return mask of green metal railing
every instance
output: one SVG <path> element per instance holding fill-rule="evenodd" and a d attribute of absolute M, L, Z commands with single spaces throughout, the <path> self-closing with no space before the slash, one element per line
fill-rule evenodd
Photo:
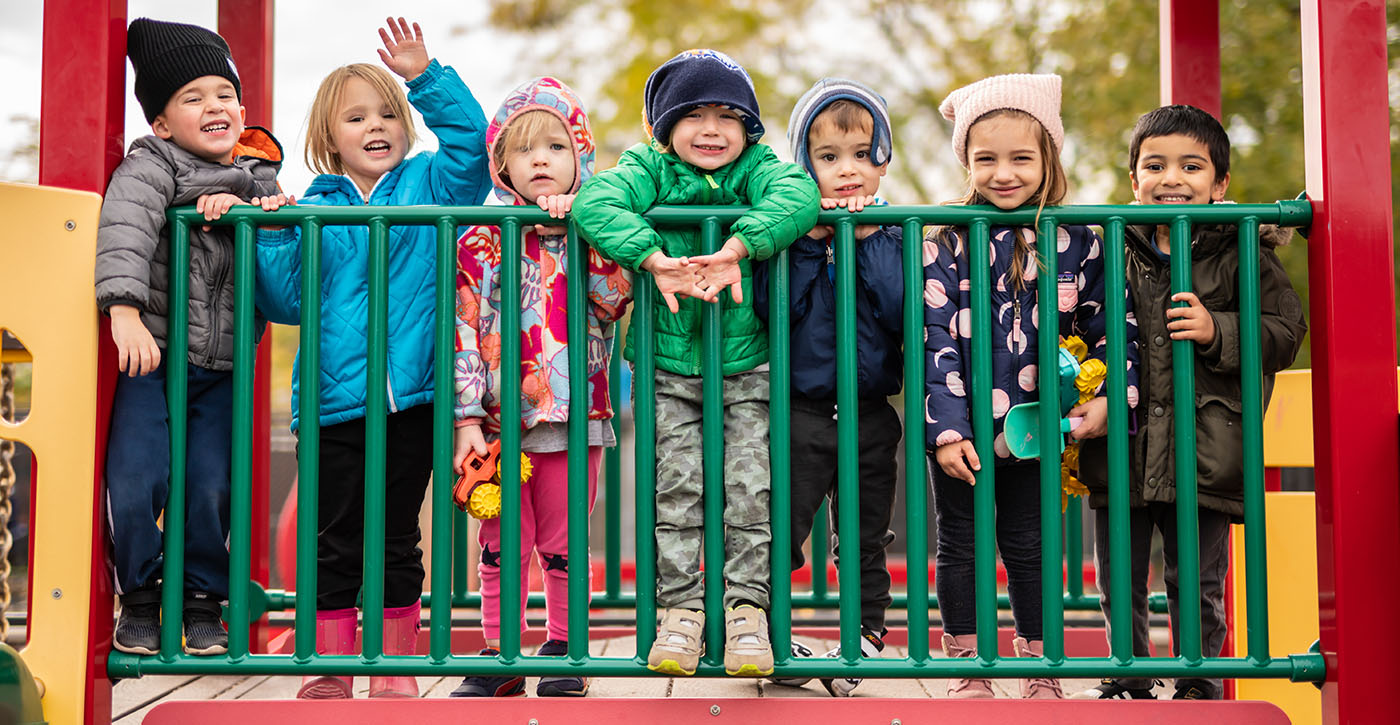
<path fill-rule="evenodd" d="M 191 657 L 180 652 L 184 520 L 185 376 L 182 365 L 169 368 L 172 469 L 167 525 L 161 652 L 148 658 L 113 651 L 108 664 L 112 677 L 164 673 L 472 675 L 511 672 L 541 675 L 642 676 L 655 625 L 655 524 L 654 283 L 644 274 L 635 281 L 635 503 L 636 591 L 624 592 L 617 564 L 621 547 L 620 452 L 610 450 L 603 517 L 609 568 L 592 606 L 634 608 L 638 647 L 632 656 L 590 657 L 588 569 L 571 569 L 568 657 L 525 656 L 517 626 L 523 605 L 519 592 L 519 486 L 503 485 L 500 657 L 451 654 L 452 608 L 478 602 L 466 589 L 465 520 L 451 507 L 452 395 L 438 395 L 434 403 L 431 579 L 424 600 L 429 612 L 427 655 L 385 656 L 382 649 L 385 387 L 389 226 L 434 226 L 437 240 L 436 390 L 452 391 L 455 249 L 459 224 L 492 224 L 502 228 L 502 298 L 520 299 L 522 228 L 550 221 L 544 211 L 522 207 L 293 207 L 272 214 L 237 207 L 217 223 L 235 226 L 236 298 L 231 580 L 228 613 L 230 648 L 226 657 Z M 993 225 L 1036 225 L 1041 249 L 1053 248 L 1057 224 L 1093 224 L 1104 229 L 1109 407 L 1109 507 L 1113 597 L 1129 601 L 1128 484 L 1124 233 L 1127 224 L 1170 225 L 1173 291 L 1190 290 L 1189 241 L 1191 224 L 1227 224 L 1239 227 L 1244 424 L 1247 656 L 1209 657 L 1202 655 L 1196 506 L 1193 353 L 1190 342 L 1173 342 L 1181 616 L 1180 653 L 1174 657 L 1133 657 L 1129 606 L 1114 607 L 1110 657 L 1065 657 L 1064 610 L 1097 607 L 1097 598 L 1082 592 L 1079 502 L 1067 518 L 1057 514 L 1060 491 L 1059 461 L 1041 461 L 1044 658 L 1001 659 L 996 653 L 997 612 L 1007 602 L 997 595 L 993 508 L 996 467 L 983 466 L 975 491 L 976 616 L 980 657 L 954 660 L 931 657 L 929 637 L 910 635 L 907 656 L 862 660 L 859 647 L 859 559 L 848 555 L 839 562 L 835 599 L 826 580 L 824 522 L 816 530 L 812 593 L 792 593 L 789 572 L 789 327 L 786 252 L 774 266 L 771 322 L 772 634 L 779 675 L 827 677 L 1107 676 L 1324 678 L 1323 659 L 1316 653 L 1272 657 L 1268 645 L 1264 527 L 1257 231 L 1261 222 L 1303 226 L 1311 220 L 1307 202 L 1197 206 L 1080 206 L 1001 212 L 989 207 L 895 206 L 821 213 L 820 222 L 835 227 L 838 376 L 838 495 L 843 502 L 836 529 L 846 542 L 858 539 L 855 359 L 855 224 L 898 224 L 904 230 L 905 338 L 905 457 L 908 584 L 894 606 L 906 608 L 910 633 L 926 633 L 930 625 L 927 500 L 922 401 L 924 381 L 922 232 L 925 225 L 956 225 L 970 230 L 974 330 L 990 329 L 988 237 Z M 300 225 L 304 299 L 319 299 L 323 226 L 356 225 L 369 227 L 369 321 L 363 646 L 360 655 L 315 654 L 319 308 L 302 305 L 299 492 L 296 592 L 261 592 L 249 579 L 255 223 Z M 705 529 L 707 651 L 699 675 L 721 675 L 722 448 L 719 305 L 710 305 L 703 316 Z M 172 212 L 171 319 L 168 359 L 181 360 L 187 352 L 188 228 L 204 219 L 186 208 Z M 792 606 L 839 608 L 841 657 L 791 658 Z M 704 250 L 718 250 L 724 229 L 745 211 L 734 207 L 659 207 L 646 214 L 653 226 L 700 228 Z M 993 461 L 989 334 L 973 335 L 973 431 L 979 458 Z M 248 633 L 254 607 L 294 607 L 296 631 L 293 654 L 250 654 Z M 575 405 L 569 421 L 570 521 L 587 521 L 586 410 Z M 1059 325 L 1055 305 L 1040 306 L 1040 388 L 1054 390 Z M 502 370 L 520 369 L 519 308 L 502 307 Z M 502 479 L 519 481 L 520 429 L 507 425 L 502 433 Z M 585 345 L 570 346 L 571 400 L 586 400 Z M 502 376 L 502 420 L 519 419 L 521 379 Z M 1040 254 L 1039 294 L 1054 299 L 1057 255 Z M 578 563 L 588 558 L 588 526 L 570 526 L 568 557 Z M 1046 405 L 1039 424 L 1044 441 L 1058 436 L 1058 409 Z M 571 243 L 567 267 L 573 279 L 584 279 L 584 247 Z M 585 284 L 569 285 L 570 310 L 585 309 Z M 583 315 L 570 315 L 570 338 L 584 338 Z M 1062 536 L 1070 562 L 1068 592 L 1062 571 Z M 619 362 L 614 358 L 612 399 L 618 403 Z"/>

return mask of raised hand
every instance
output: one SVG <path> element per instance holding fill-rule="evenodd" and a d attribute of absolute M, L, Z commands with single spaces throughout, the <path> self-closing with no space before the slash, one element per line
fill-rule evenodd
<path fill-rule="evenodd" d="M 428 66 L 431 59 L 426 50 L 421 29 L 417 22 L 412 24 L 410 33 L 410 25 L 402 16 L 396 20 L 391 17 L 386 19 L 388 30 L 379 29 L 379 34 L 385 48 L 377 50 L 381 59 L 387 67 L 406 81 L 411 81 L 420 75 Z"/>

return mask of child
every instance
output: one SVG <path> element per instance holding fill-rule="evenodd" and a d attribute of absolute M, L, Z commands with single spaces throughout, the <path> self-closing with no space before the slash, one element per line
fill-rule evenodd
<path fill-rule="evenodd" d="M 819 199 L 816 187 L 797 165 L 780 162 L 769 146 L 757 144 L 764 131 L 748 72 L 727 56 L 709 49 L 684 51 L 654 70 L 645 87 L 644 121 L 653 142 L 626 150 L 616 168 L 597 174 L 574 201 L 574 219 L 601 251 L 631 269 L 650 272 L 665 303 L 656 304 L 657 604 L 666 609 L 647 662 L 650 669 L 674 675 L 693 675 L 699 660 L 705 617 L 699 555 L 703 520 L 701 466 L 702 453 L 701 304 L 690 296 L 722 304 L 724 428 L 726 630 L 725 669 L 730 675 L 770 675 L 774 663 L 767 628 L 769 545 L 768 391 L 766 330 L 753 309 L 749 260 L 765 260 L 814 226 Z M 675 204 L 749 204 L 752 209 L 732 225 L 729 238 L 718 253 L 701 255 L 700 234 L 694 228 L 653 230 L 640 215 L 654 206 Z M 634 360 L 635 336 L 628 334 L 625 355 Z M 726 287 L 731 288 L 732 303 L 718 298 Z"/>
<path fill-rule="evenodd" d="M 539 551 L 547 602 L 549 639 L 540 647 L 539 655 L 560 656 L 567 654 L 568 616 L 568 421 L 570 416 L 567 245 L 563 227 L 526 232 L 522 249 L 522 364 L 521 449 L 529 453 L 534 473 L 521 489 L 521 603 L 528 590 L 527 572 L 534 549 Z M 513 206 L 536 203 L 559 218 L 568 212 L 576 190 L 592 175 L 596 147 L 583 107 L 573 90 L 554 78 L 544 77 L 521 84 L 506 98 L 487 131 L 486 141 L 496 195 Z M 457 429 L 454 468 L 460 470 L 471 451 L 484 455 L 487 450 L 483 427 L 493 440 L 500 435 L 501 242 L 497 226 L 474 226 L 459 240 L 456 400 Z M 607 375 L 616 320 L 621 317 L 630 294 L 630 276 L 616 264 L 588 248 L 588 291 L 587 340 L 589 389 L 588 503 L 592 509 L 602 448 L 614 445 Z M 500 623 L 500 519 L 482 520 L 480 574 L 487 656 L 498 655 Z M 523 676 L 468 676 L 451 695 L 456 697 L 523 696 Z M 586 677 L 541 677 L 536 692 L 541 696 L 583 696 L 589 688 Z M 587 559 L 571 565 L 589 567 Z"/>
<path fill-rule="evenodd" d="M 937 589 L 945 630 L 942 647 L 948 657 L 976 656 L 973 507 L 974 471 L 981 469 L 970 426 L 971 405 L 986 403 L 967 399 L 972 347 L 970 270 L 967 229 L 936 229 L 924 243 L 927 358 L 927 446 L 935 454 L 934 489 L 937 524 Z M 1039 463 L 1013 460 L 1000 427 L 1011 405 L 1037 400 L 1038 320 L 1036 237 L 1032 227 L 993 226 L 990 233 L 992 336 L 992 406 L 995 460 L 996 538 L 1006 569 L 1016 635 L 1012 642 L 1018 657 L 1042 656 Z M 1003 210 L 1061 204 L 1068 186 L 1059 156 L 1064 132 L 1059 112 L 1061 81 L 1058 76 L 1016 74 L 988 78 L 953 92 L 939 109 L 954 124 L 953 149 L 969 173 L 969 191 L 962 204 L 991 204 Z M 1099 238 L 1085 226 L 1060 226 L 1056 234 L 1059 328 L 1062 335 L 1079 335 L 1100 361 L 1106 353 L 1102 253 Z M 1108 403 L 1099 396 L 1069 413 L 1081 417 L 1080 438 L 1104 434 Z M 979 698 L 994 696 L 987 679 L 952 679 L 947 690 L 950 697 Z M 1033 678 L 1021 681 L 1022 698 L 1063 698 L 1055 678 Z M 1129 314 L 1129 360 L 1133 357 L 1133 320 Z M 1136 398 L 1129 364 L 1129 403 Z"/>
<path fill-rule="evenodd" d="M 378 51 L 383 63 L 408 83 L 408 100 L 392 76 L 376 66 L 356 63 L 336 69 L 322 82 L 310 112 L 306 156 L 309 166 L 321 173 L 309 186 L 302 203 L 314 205 L 480 204 L 488 184 L 483 138 L 486 122 L 481 108 L 454 71 L 429 58 L 419 26 L 391 18 L 379 33 L 386 49 Z M 321 284 L 320 373 L 319 520 L 317 590 L 318 653 L 353 654 L 363 555 L 367 338 L 368 230 L 363 226 L 328 226 L 323 230 Z M 392 227 L 389 237 L 388 379 L 377 384 L 388 386 L 384 610 L 384 653 L 413 654 L 420 620 L 419 607 L 424 571 L 419 547 L 418 515 L 431 470 L 436 244 L 432 226 Z M 258 233 L 258 305 L 271 321 L 288 324 L 301 322 L 300 227 Z M 350 677 L 306 677 L 299 698 L 350 698 Z M 440 150 L 407 157 L 416 136 L 409 113 L 410 100 L 440 140 Z M 417 696 L 417 683 L 412 677 L 371 677 L 369 696 Z M 293 374 L 292 430 L 298 429 L 298 375 Z"/>
<path fill-rule="evenodd" d="M 188 360 L 169 361 L 166 357 L 170 247 L 166 209 L 193 204 L 211 220 L 246 198 L 277 194 L 276 177 L 282 158 L 280 145 L 264 129 L 244 126 L 240 80 L 225 40 L 203 27 L 138 18 L 128 28 L 127 49 L 136 73 L 135 93 L 154 135 L 138 139 L 112 176 L 101 211 L 94 287 L 99 308 L 109 314 L 120 370 L 113 401 L 105 471 L 115 584 L 123 606 L 112 645 L 123 652 L 154 656 L 159 648 L 162 535 L 158 522 L 167 502 L 170 455 L 165 378 L 169 364 L 187 366 L 188 400 L 184 597 L 184 652 L 200 656 L 226 653 L 227 635 L 220 622 L 222 601 L 227 597 L 231 435 L 234 290 L 232 229 L 225 226 L 190 229 Z"/>
<path fill-rule="evenodd" d="M 903 432 L 900 418 L 886 399 L 902 389 L 903 281 L 900 225 L 855 227 L 857 391 L 859 398 L 859 493 L 862 654 L 874 658 L 884 649 L 885 611 L 891 601 L 885 550 L 895 537 L 889 529 L 895 497 L 897 449 Z M 834 240 L 832 228 L 819 226 L 794 243 L 788 253 L 790 266 L 792 363 L 791 442 L 792 568 L 803 565 L 802 544 L 824 499 L 830 497 L 832 520 L 837 518 L 836 339 Z M 855 81 L 829 78 L 817 82 L 797 103 L 788 126 L 794 157 L 818 183 L 823 209 L 845 208 L 856 212 L 873 202 L 891 157 L 891 133 L 886 103 L 875 91 Z M 756 312 L 768 319 L 768 264 L 755 269 Z M 861 680 L 823 678 L 822 683 L 833 696 L 847 697 Z M 812 651 L 794 641 L 793 655 L 810 656 Z M 801 685 L 806 679 L 781 679 L 780 684 Z M 827 546 L 829 542 L 813 540 L 813 547 Z M 826 654 L 838 657 L 839 648 Z"/>
<path fill-rule="evenodd" d="M 1148 564 L 1154 527 L 1162 533 L 1172 640 L 1179 643 L 1172 367 L 1172 340 L 1195 341 L 1196 422 L 1202 649 L 1208 657 L 1220 653 L 1226 633 L 1223 587 L 1229 556 L 1229 523 L 1242 523 L 1243 476 L 1239 345 L 1238 233 L 1234 226 L 1195 226 L 1190 243 L 1192 292 L 1171 294 L 1169 226 L 1126 228 L 1127 276 L 1145 347 L 1140 372 L 1145 405 L 1129 444 L 1131 599 L 1134 655 L 1148 657 Z M 1131 137 L 1129 174 L 1135 198 L 1139 204 L 1202 204 L 1222 202 L 1229 182 L 1230 142 L 1218 120 L 1196 107 L 1176 105 L 1156 109 L 1139 118 Z M 1273 248 L 1288 242 L 1293 230 L 1263 224 L 1259 230 L 1260 250 L 1261 354 L 1264 403 L 1271 393 L 1274 373 L 1289 367 L 1300 348 L 1306 329 L 1302 306 Z M 1095 510 L 1097 583 L 1106 620 L 1110 616 L 1107 445 L 1093 440 L 1081 452 L 1081 475 Z M 1099 686 L 1073 695 L 1083 699 L 1153 699 L 1151 679 L 1105 679 Z M 1223 693 L 1219 679 L 1184 678 L 1176 680 L 1174 699 L 1219 699 Z"/>

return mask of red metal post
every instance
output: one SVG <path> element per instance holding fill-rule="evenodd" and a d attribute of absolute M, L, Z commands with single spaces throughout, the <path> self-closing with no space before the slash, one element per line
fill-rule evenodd
<path fill-rule="evenodd" d="M 1218 0 L 1159 0 L 1160 18 L 1160 83 L 1162 104 L 1189 104 L 1203 109 L 1217 117 L 1221 117 L 1221 92 L 1219 14 Z"/>
<path fill-rule="evenodd" d="M 274 0 L 220 0 L 218 8 L 218 30 L 229 44 L 239 71 L 247 124 L 271 128 L 273 115 L 273 58 Z M 270 582 L 269 490 L 270 476 L 270 415 L 271 335 L 266 335 L 259 346 L 256 361 L 252 472 L 253 478 L 251 569 L 252 579 L 267 588 Z M 250 644 L 254 652 L 266 651 L 268 632 L 263 620 L 252 624 Z"/>
<path fill-rule="evenodd" d="M 1315 209 L 1308 244 L 1312 334 L 1314 435 L 1317 511 L 1320 637 L 1327 664 L 1327 680 L 1322 691 L 1325 723 L 1389 722 L 1395 715 L 1394 683 L 1400 680 L 1400 663 L 1382 630 L 1393 620 L 1395 602 L 1400 599 L 1400 579 L 1377 573 L 1377 558 L 1400 550 L 1400 455 L 1397 447 L 1395 318 L 1390 175 L 1386 4 L 1381 0 L 1305 0 L 1301 6 L 1307 190 Z"/>
<path fill-rule="evenodd" d="M 105 194 L 108 177 L 123 157 L 126 27 L 126 4 L 124 0 L 49 0 L 44 4 L 39 183 Z M 111 685 L 105 670 L 111 641 L 113 589 L 107 567 L 105 512 L 102 478 L 111 403 L 115 385 L 116 355 L 105 316 L 99 324 L 97 399 L 98 417 L 94 434 L 95 460 L 92 587 L 87 628 L 86 725 L 110 723 Z M 30 501 L 37 501 L 33 489 Z"/>

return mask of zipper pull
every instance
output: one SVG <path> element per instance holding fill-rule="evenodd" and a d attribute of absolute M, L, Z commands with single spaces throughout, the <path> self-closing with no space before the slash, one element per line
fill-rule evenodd
<path fill-rule="evenodd" d="M 1019 332 L 1021 328 L 1021 303 L 1019 299 L 1013 300 L 1013 328 L 1012 332 L 1013 348 L 1013 352 L 1019 355 L 1021 351 L 1020 349 Z"/>

